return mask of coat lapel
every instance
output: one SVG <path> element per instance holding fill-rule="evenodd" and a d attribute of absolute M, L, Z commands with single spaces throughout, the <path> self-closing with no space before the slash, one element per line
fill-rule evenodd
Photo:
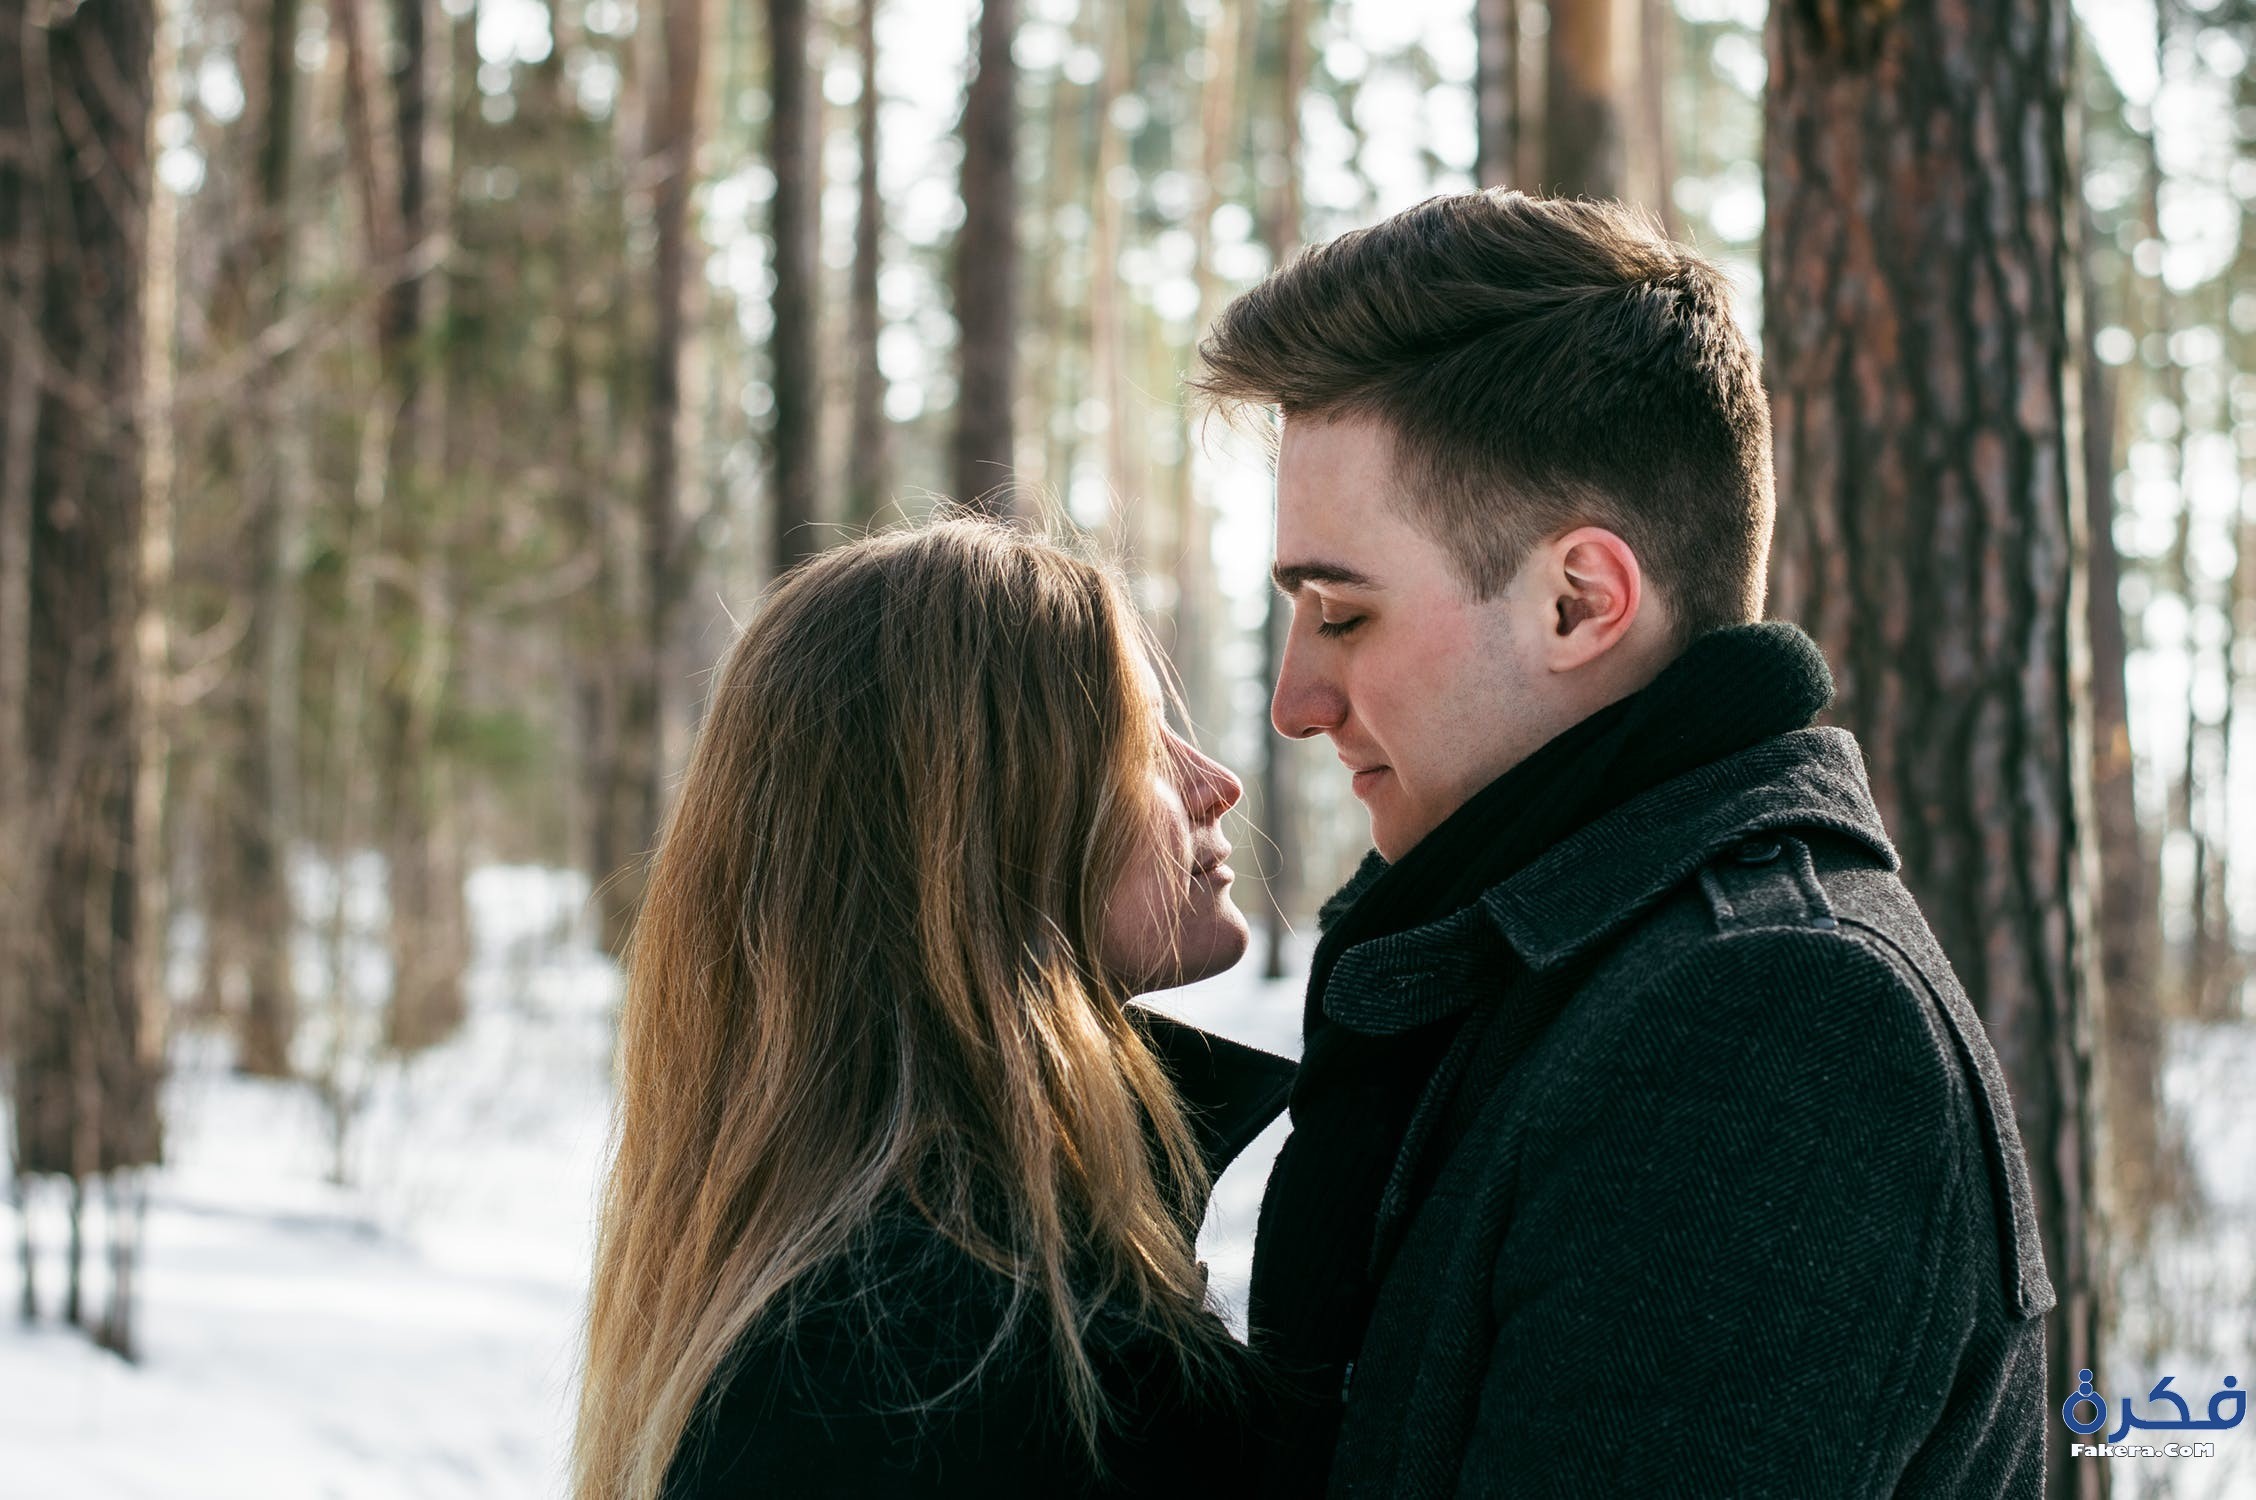
<path fill-rule="evenodd" d="M 1209 1032 L 1138 1004 L 1128 1011 L 1173 1082 L 1211 1180 L 1216 1177 L 1284 1110 L 1297 1069 L 1293 1061 Z"/>

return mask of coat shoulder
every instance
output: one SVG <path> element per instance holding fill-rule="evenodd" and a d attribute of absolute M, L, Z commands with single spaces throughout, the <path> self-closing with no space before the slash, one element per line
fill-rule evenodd
<path fill-rule="evenodd" d="M 1859 846 L 1824 836 L 1765 833 L 1730 843 L 1599 948 L 1583 956 L 1566 1019 L 1571 1034 L 1578 1014 L 1599 1017 L 1633 1011 L 1639 1028 L 1684 1027 L 1709 1032 L 1740 1025 L 1775 1034 L 1791 1032 L 1808 1016 L 1854 1005 L 1869 1012 L 1868 1039 L 1941 1044 L 1948 1039 L 1934 1003 L 1948 964 L 1919 941 L 1926 929 L 1902 881 Z"/>
<path fill-rule="evenodd" d="M 1901 878 L 1864 844 L 1816 830 L 1755 835 L 1727 847 L 1625 932 L 1587 975 L 1551 1041 L 1591 1048 L 1612 1061 L 1588 1068 L 1550 1069 L 1553 1087 L 1612 1074 L 1623 1053 L 1754 1046 L 1790 1054 L 1804 1071 L 1896 1080 L 1878 1099 L 1911 1128 L 1955 1137 L 1970 1151 L 1978 1145 L 1997 1234 L 2006 1310 L 2030 1318 L 2056 1304 L 2043 1262 L 2034 1195 L 2005 1077 L 1987 1031 Z"/>

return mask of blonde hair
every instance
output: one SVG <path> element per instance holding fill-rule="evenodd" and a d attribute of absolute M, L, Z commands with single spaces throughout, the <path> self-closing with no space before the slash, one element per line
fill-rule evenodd
<path fill-rule="evenodd" d="M 661 836 L 629 952 L 612 1163 L 601 1210 L 573 1464 L 576 1500 L 653 1500 L 723 1360 L 756 1321 L 789 1321 L 779 1294 L 843 1254 L 883 1200 L 900 1194 L 946 1239 L 1010 1281 L 1013 1326 L 1043 1328 L 1068 1413 L 1093 1458 L 1110 1409 L 1083 1339 L 1097 1308 L 1120 1309 L 1164 1338 L 1192 1377 L 1209 1368 L 1216 1341 L 1189 1235 L 1209 1184 L 1171 1085 L 1093 955 L 1114 877 L 1136 853 L 1160 731 L 1138 678 L 1139 626 L 1115 578 L 1053 545 L 984 521 L 952 520 L 870 538 L 815 557 L 781 583 L 723 660 L 675 807 Z"/>

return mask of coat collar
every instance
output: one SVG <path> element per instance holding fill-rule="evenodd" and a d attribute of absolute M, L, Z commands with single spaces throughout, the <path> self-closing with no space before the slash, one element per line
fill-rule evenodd
<path fill-rule="evenodd" d="M 1358 945 L 1341 955 L 1323 999 L 1325 1014 L 1355 1031 L 1388 1035 L 1442 1019 L 1470 1005 L 1507 953 L 1536 973 L 1561 965 L 1626 925 L 1732 844 L 1755 835 L 1791 829 L 1820 829 L 1864 843 L 1892 871 L 1901 866 L 1871 797 L 1860 750 L 1850 732 L 1829 726 L 1790 731 L 1658 785 L 1565 838 L 1470 907 L 1432 924 Z"/>
<path fill-rule="evenodd" d="M 1291 1060 L 1219 1036 L 1139 1004 L 1129 1008 L 1147 1043 L 1172 1080 L 1210 1178 L 1216 1178 L 1285 1108 L 1297 1067 Z"/>

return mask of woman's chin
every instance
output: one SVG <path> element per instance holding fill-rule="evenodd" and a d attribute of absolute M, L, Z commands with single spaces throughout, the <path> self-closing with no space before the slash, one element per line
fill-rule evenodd
<path fill-rule="evenodd" d="M 1203 931 L 1196 935 L 1185 933 L 1182 948 L 1182 974 L 1164 987 L 1173 988 L 1198 982 L 1229 970 L 1244 957 L 1250 945 L 1250 928 L 1246 919 L 1225 894 L 1216 904 L 1202 924 Z"/>

